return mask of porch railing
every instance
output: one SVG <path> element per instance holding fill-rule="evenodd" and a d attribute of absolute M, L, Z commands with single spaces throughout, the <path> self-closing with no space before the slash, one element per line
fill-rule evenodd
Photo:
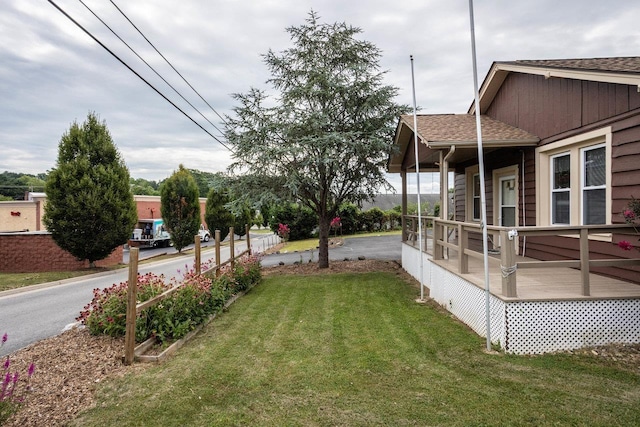
<path fill-rule="evenodd" d="M 591 259 L 589 248 L 589 235 L 614 233 L 619 234 L 634 234 L 636 229 L 626 224 L 616 225 L 555 226 L 549 227 L 511 227 L 488 226 L 487 230 L 493 242 L 500 241 L 499 257 L 489 257 L 489 262 L 501 269 L 502 281 L 502 295 L 506 297 L 517 297 L 517 270 L 525 268 L 575 268 L 581 271 L 582 296 L 590 296 L 590 280 L 589 275 L 591 267 L 609 267 L 640 266 L 640 258 L 628 259 L 617 258 Z M 483 259 L 483 253 L 469 248 L 469 233 L 482 233 L 480 224 L 447 220 L 431 217 L 423 217 L 423 229 L 432 224 L 433 228 L 430 245 L 424 244 L 424 248 L 431 247 L 434 261 L 444 259 L 449 249 L 457 252 L 457 269 L 460 274 L 469 273 L 469 258 Z M 547 261 L 537 260 L 517 261 L 516 245 L 518 240 L 516 237 L 541 236 L 576 236 L 579 240 L 579 258 Z M 417 216 L 407 216 L 405 220 L 406 228 L 403 232 L 403 241 L 417 240 Z M 426 244 L 429 237 L 425 231 L 424 236 Z"/>

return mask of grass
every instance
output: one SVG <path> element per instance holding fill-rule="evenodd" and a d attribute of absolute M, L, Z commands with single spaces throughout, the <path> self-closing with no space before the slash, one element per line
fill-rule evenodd
<path fill-rule="evenodd" d="M 553 355 L 530 357 L 484 353 L 484 341 L 437 306 L 415 304 L 416 290 L 394 274 L 375 273 L 270 277 L 206 327 L 195 339 L 167 362 L 98 385 L 98 404 L 75 421 L 75 426 L 132 426 L 136 425 L 191 426 L 326 426 L 417 425 L 464 426 L 512 425 L 528 426 L 583 425 L 601 426 L 640 425 L 640 375 L 611 366 L 587 356 Z"/>

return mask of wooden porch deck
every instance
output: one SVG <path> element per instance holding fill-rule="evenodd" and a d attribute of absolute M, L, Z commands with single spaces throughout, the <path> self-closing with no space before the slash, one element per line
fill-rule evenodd
<path fill-rule="evenodd" d="M 499 265 L 500 255 L 490 255 L 489 270 L 490 293 L 503 301 L 534 301 L 569 300 L 624 299 L 640 299 L 640 285 L 590 273 L 590 296 L 582 296 L 582 286 L 581 273 L 579 269 L 550 267 L 517 270 L 517 297 L 505 297 L 502 292 L 502 273 Z M 441 260 L 431 260 L 437 265 L 461 277 L 482 289 L 486 288 L 483 264 L 481 259 L 469 257 L 468 264 L 468 273 L 458 273 L 457 251 L 449 250 L 448 256 Z M 433 255 L 432 239 L 427 239 L 426 253 Z M 531 261 L 531 258 L 516 256 L 516 262 Z M 403 243 L 418 248 L 417 242 L 407 242 Z"/>

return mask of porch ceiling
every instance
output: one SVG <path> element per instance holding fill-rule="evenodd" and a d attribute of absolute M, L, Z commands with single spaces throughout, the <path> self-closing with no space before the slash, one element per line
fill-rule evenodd
<path fill-rule="evenodd" d="M 417 120 L 418 137 L 420 142 L 418 157 L 422 169 L 437 169 L 441 151 L 448 152 L 451 147 L 455 146 L 455 153 L 449 159 L 449 163 L 457 163 L 477 157 L 477 137 L 475 116 L 471 114 L 443 114 L 439 115 L 418 115 Z M 483 144 L 486 153 L 502 148 L 511 147 L 527 147 L 536 146 L 539 141 L 538 137 L 523 130 L 483 115 L 481 121 Z M 415 151 L 413 141 L 413 116 L 406 115 L 400 117 L 394 140 L 397 151 L 390 155 L 388 163 L 388 172 L 395 173 L 406 171 L 415 166 Z"/>

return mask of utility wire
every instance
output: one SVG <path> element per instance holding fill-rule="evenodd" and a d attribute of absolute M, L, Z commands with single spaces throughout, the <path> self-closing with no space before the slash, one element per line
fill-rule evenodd
<path fill-rule="evenodd" d="M 180 108 L 149 82 L 145 79 L 123 60 L 112 51 L 79 23 L 57 4 L 52 0 L 46 0 L 51 4 L 60 12 L 97 43 L 134 74 L 152 89 L 186 117 L 199 127 L 206 133 L 218 142 L 224 147 L 231 152 L 233 152 L 227 145 L 218 138 L 212 134 Z"/>
<path fill-rule="evenodd" d="M 222 121 L 225 125 L 229 125 L 226 121 L 199 93 L 182 75 L 169 61 L 138 28 L 127 16 L 115 3 L 113 0 L 109 0 L 113 5 L 138 32 L 153 48 L 182 79 L 214 112 Z"/>
<path fill-rule="evenodd" d="M 144 59 L 124 40 L 103 20 L 88 6 L 82 0 L 78 0 L 82 5 L 108 29 L 133 53 L 150 69 L 172 89 L 179 96 L 190 106 L 197 112 L 222 135 L 224 133 L 201 112 L 192 104 L 173 86 L 163 77 Z"/>

